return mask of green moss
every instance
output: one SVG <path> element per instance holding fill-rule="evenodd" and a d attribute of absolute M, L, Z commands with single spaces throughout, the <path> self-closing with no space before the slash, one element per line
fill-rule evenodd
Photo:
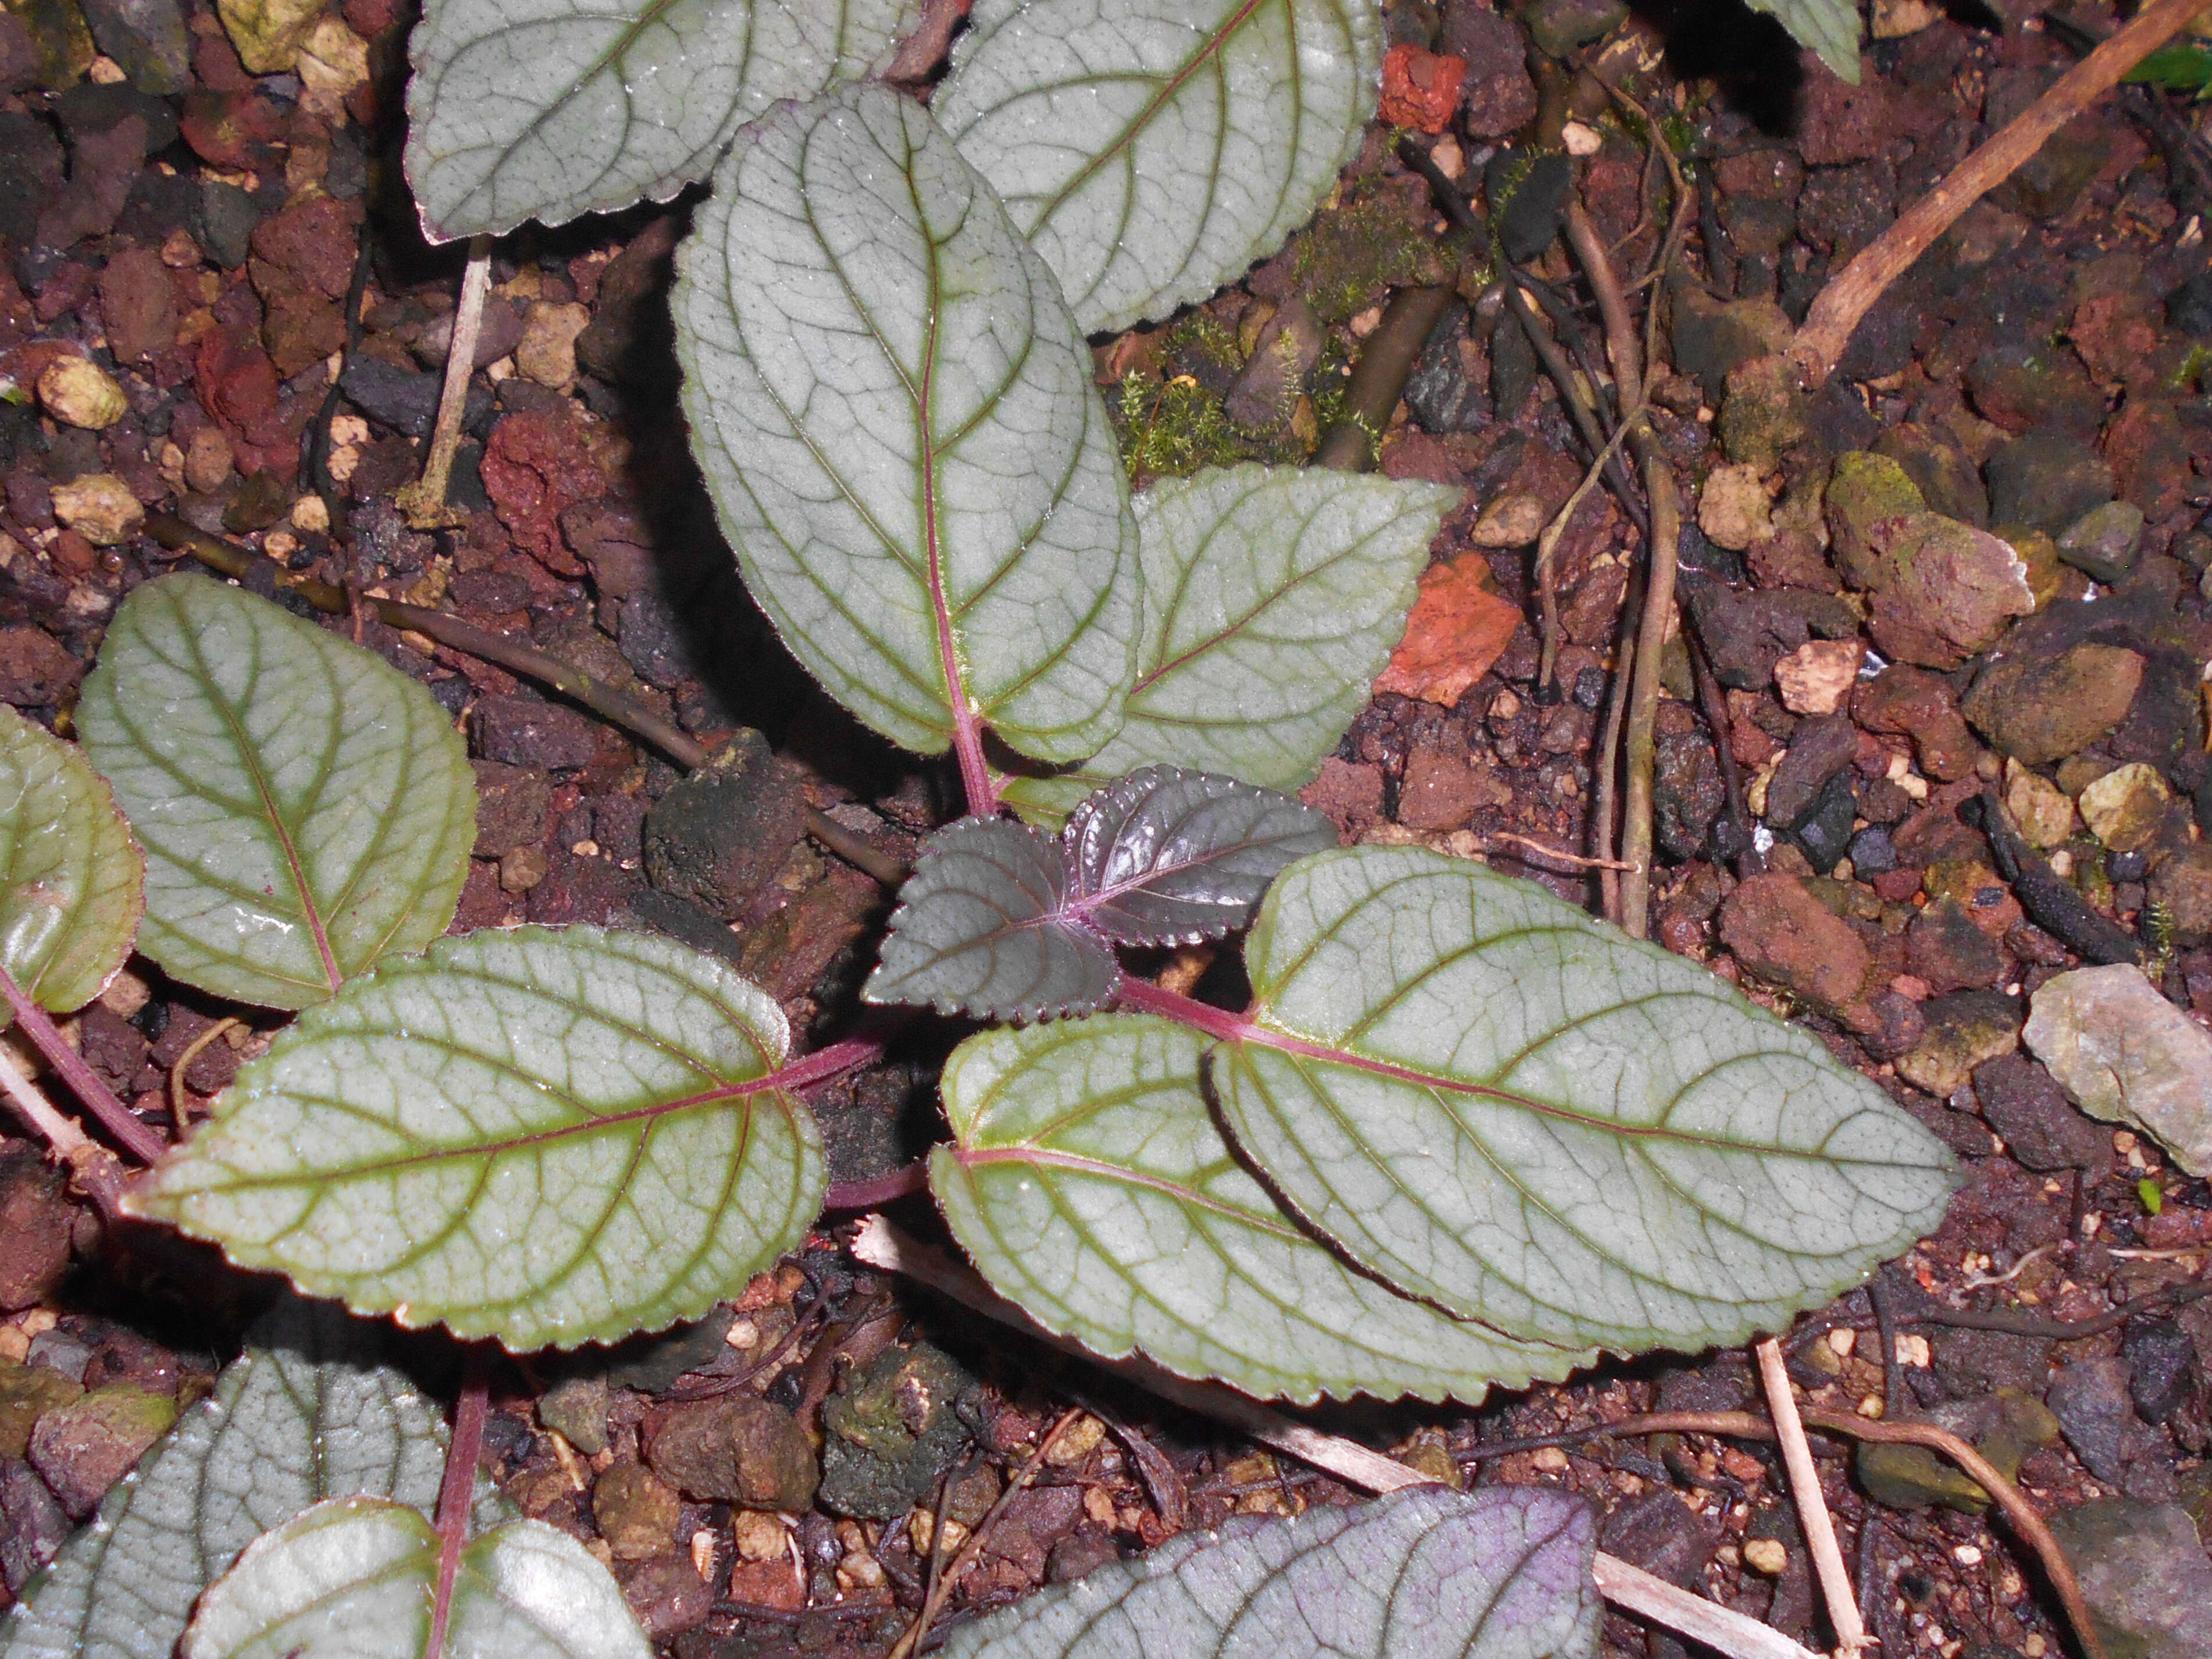
<path fill-rule="evenodd" d="M 1125 468 L 1133 483 L 1160 476 L 1184 476 L 1208 465 L 1227 465 L 1248 458 L 1252 447 L 1237 433 L 1223 411 L 1220 400 L 1188 375 L 1158 382 L 1133 372 L 1125 377 L 1108 403 Z"/>
<path fill-rule="evenodd" d="M 1430 232 L 1434 210 L 1397 189 L 1370 188 L 1321 215 L 1296 241 L 1292 264 L 1293 284 L 1325 325 L 1340 323 L 1370 306 L 1391 287 L 1451 282 L 1462 252 L 1462 238 L 1457 234 L 1440 240 Z"/>

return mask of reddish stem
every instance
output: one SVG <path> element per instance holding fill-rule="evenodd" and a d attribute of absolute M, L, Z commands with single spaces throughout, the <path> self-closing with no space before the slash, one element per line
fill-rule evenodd
<path fill-rule="evenodd" d="M 811 1053 L 744 1086 L 748 1093 L 770 1089 L 799 1090 L 812 1086 L 842 1073 L 870 1063 L 881 1056 L 884 1047 L 882 1039 L 854 1037 Z"/>
<path fill-rule="evenodd" d="M 23 1031 L 85 1107 L 126 1150 L 148 1165 L 159 1161 L 168 1146 L 158 1134 L 134 1116 L 66 1041 L 42 1007 L 27 995 L 4 970 L 0 970 L 0 988 Z"/>
<path fill-rule="evenodd" d="M 477 1473 L 488 1409 L 489 1349 L 479 1344 L 466 1352 L 462 1387 L 455 1408 L 451 1438 L 438 1502 L 435 1525 L 441 1544 L 431 1631 L 422 1659 L 441 1659 L 448 1626 L 453 1589 L 462 1552 L 466 1543 Z"/>
<path fill-rule="evenodd" d="M 823 1208 L 837 1212 L 872 1209 L 923 1189 L 927 1181 L 927 1159 L 918 1158 L 888 1174 L 868 1180 L 833 1184 L 825 1194 Z"/>
<path fill-rule="evenodd" d="M 1282 1040 L 1243 1016 L 1220 1009 L 1139 978 L 1130 977 L 1124 979 L 1117 995 L 1117 1006 L 1156 1015 L 1199 1030 L 1223 1041 L 1255 1040 L 1279 1044 Z"/>

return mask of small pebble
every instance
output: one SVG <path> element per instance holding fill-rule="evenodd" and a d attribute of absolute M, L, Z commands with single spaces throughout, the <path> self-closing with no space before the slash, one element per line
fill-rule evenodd
<path fill-rule="evenodd" d="M 1788 1558 L 1786 1547 L 1778 1539 L 1753 1539 L 1747 1541 L 1741 1547 L 1745 1563 L 1758 1571 L 1771 1577 L 1779 1576 L 1786 1567 Z"/>
<path fill-rule="evenodd" d="M 112 425 L 129 411 L 129 402 L 121 386 L 100 366 L 82 357 L 66 356 L 55 359 L 39 375 L 37 387 L 40 401 L 56 419 L 75 427 L 97 430 Z"/>

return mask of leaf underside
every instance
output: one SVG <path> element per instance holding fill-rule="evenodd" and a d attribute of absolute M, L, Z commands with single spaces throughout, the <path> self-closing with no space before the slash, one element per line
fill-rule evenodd
<path fill-rule="evenodd" d="M 1152 945 L 1195 943 L 1246 926 L 1273 877 L 1297 857 L 1336 846 L 1336 829 L 1326 816 L 1289 796 L 1215 775 L 1154 765 L 1115 781 L 1080 805 L 1065 828 L 1064 844 L 1076 902 L 1092 927 L 1121 943 Z"/>
<path fill-rule="evenodd" d="M 0 1626 L 0 1656 L 7 1659 L 143 1659 L 172 1653 L 201 1594 L 255 1538 L 325 1498 L 367 1493 L 430 1511 L 436 1500 L 446 1455 L 446 1429 L 439 1409 L 379 1354 L 385 1335 L 331 1306 L 285 1298 L 248 1334 L 246 1352 L 218 1377 L 213 1395 L 187 1412 L 169 1437 L 112 1489 L 94 1521 L 75 1534 Z M 487 1526 L 506 1517 L 507 1505 L 488 1482 L 480 1482 L 477 1523 Z"/>
<path fill-rule="evenodd" d="M 86 755 L 107 778 L 146 854 L 146 914 L 137 947 L 173 977 L 220 995 L 270 1007 L 299 1008 L 320 1000 L 386 954 L 420 950 L 451 922 L 475 837 L 475 784 L 460 735 L 428 691 L 369 653 L 237 587 L 192 574 L 174 574 L 141 585 L 117 612 L 76 716 Z"/>
<path fill-rule="evenodd" d="M 1860 81 L 1859 45 L 1861 27 L 1857 8 L 1847 0 L 1747 0 L 1753 9 L 1773 15 L 1801 46 L 1811 47 L 1832 71 L 1846 82 L 1856 86 Z"/>
<path fill-rule="evenodd" d="M 130 951 L 143 908 L 143 860 L 106 783 L 76 750 L 9 708 L 0 707 L 0 967 L 34 1002 L 59 1012 L 76 1009 L 97 996 L 122 965 Z"/>
<path fill-rule="evenodd" d="M 1114 733 L 1130 678 L 1141 584 L 1124 480 L 1088 353 L 1046 269 L 924 107 L 880 86 L 856 86 L 798 107 L 781 106 L 743 131 L 679 256 L 674 307 L 686 410 L 703 473 L 751 591 L 809 672 L 867 724 L 909 750 L 941 753 L 952 740 L 958 698 L 1017 751 L 1052 763 L 1082 760 Z"/>
<path fill-rule="evenodd" d="M 969 817 L 930 836 L 901 893 L 877 966 L 862 991 L 867 1001 L 930 1005 L 943 1013 L 1025 1021 L 1089 1012 L 1103 1006 L 1121 982 L 1118 960 L 1100 934 L 1064 915 L 1069 883 L 1059 844 L 1030 827 L 1005 820 Z"/>
<path fill-rule="evenodd" d="M 1227 1128 L 1275 1190 L 1306 1220 L 1401 1290 L 1527 1339 L 1629 1350 L 1730 1345 L 1822 1304 L 1936 1227 L 1957 1176 L 1948 1152 L 1872 1083 L 1835 1062 L 1815 1037 L 1755 1007 L 1699 966 L 1617 933 L 1533 884 L 1416 849 L 1361 848 L 1320 854 L 1292 866 L 1273 886 L 1245 949 L 1257 1025 L 1334 1057 L 1246 1041 L 1225 1045 L 1211 1063 Z"/>
<path fill-rule="evenodd" d="M 1292 1519 L 1238 1518 L 1212 1534 L 1188 1531 L 1138 1560 L 1111 1565 L 1073 1583 L 1044 1589 L 948 1637 L 946 1659 L 1212 1659 L 1264 1655 L 1269 1659 L 1594 1659 L 1603 1609 L 1592 1577 L 1595 1516 L 1579 1498 L 1540 1488 L 1491 1486 L 1468 1495 L 1424 1486 L 1353 1509 L 1315 1508 Z"/>
<path fill-rule="evenodd" d="M 1031 820 L 1053 825 L 1097 787 L 1150 764 L 1164 763 L 1291 793 L 1310 781 L 1370 697 L 1370 688 L 1402 633 L 1432 537 L 1462 492 L 1434 484 L 1246 465 L 1158 483 L 1134 499 L 1146 598 L 1134 686 L 1121 732 L 1075 771 L 1052 778 L 1015 778 L 1004 797 Z"/>
<path fill-rule="evenodd" d="M 1313 213 L 1352 155 L 1376 106 L 1383 45 L 1380 9 L 1364 0 L 978 0 L 933 106 L 966 156 L 984 172 L 1059 279 L 1085 333 L 1115 332 L 1206 298 L 1273 252 Z"/>
<path fill-rule="evenodd" d="M 1309 1402 L 1358 1394 L 1480 1401 L 1488 1387 L 1559 1378 L 1596 1355 L 1514 1340 L 1404 1297 L 1353 1270 L 1286 1216 L 1234 1157 L 1211 1116 L 1200 1082 L 1205 1037 L 1152 1017 L 1107 1015 L 1066 1024 L 977 1035 L 954 1053 L 941 1089 L 956 1139 L 932 1154 L 931 1187 L 956 1237 L 991 1284 L 1048 1328 L 1112 1358 L 1139 1352 L 1180 1376 L 1223 1380 L 1255 1395 Z"/>
<path fill-rule="evenodd" d="M 514 1349 L 605 1340 L 699 1316 L 799 1242 L 820 1206 L 825 1180 L 819 1137 L 803 1105 L 759 1082 L 785 1058 L 788 1030 L 774 1000 L 716 960 L 656 937 L 579 927 L 487 931 L 441 941 L 422 957 L 396 961 L 306 1015 L 240 1073 L 199 1134 L 159 1165 L 128 1207 L 220 1243 L 235 1261 L 286 1273 L 305 1289 L 418 1325 L 441 1320 L 462 1336 L 495 1336 Z"/>
<path fill-rule="evenodd" d="M 662 202 L 707 173 L 737 128 L 780 100 L 811 98 L 838 82 L 880 72 L 919 11 L 912 0 L 431 0 L 411 39 L 405 164 L 427 235 L 434 242 L 476 234 L 502 234 L 529 218 L 557 226 L 587 212 L 620 210 L 644 198 Z"/>
<path fill-rule="evenodd" d="M 419 1659 L 428 1651 L 440 1549 L 438 1535 L 419 1510 L 374 1497 L 355 1497 L 324 1502 L 257 1540 L 204 1598 L 180 1647 L 185 1659 Z M 544 1522 L 517 1519 L 473 1538 L 460 1553 L 441 1659 L 647 1659 L 653 1651 L 610 1572 L 573 1538 Z"/>

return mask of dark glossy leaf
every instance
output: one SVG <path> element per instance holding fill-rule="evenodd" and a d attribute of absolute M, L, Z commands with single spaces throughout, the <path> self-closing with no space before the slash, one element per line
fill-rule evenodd
<path fill-rule="evenodd" d="M 1213 1534 L 1187 1532 L 1139 1560 L 1111 1565 L 1074 1583 L 1044 1589 L 951 1636 L 945 1659 L 1588 1659 L 1595 1653 L 1602 1608 L 1592 1576 L 1596 1517 L 1580 1498 L 1541 1488 L 1492 1486 L 1468 1495 L 1422 1486 L 1354 1509 L 1317 1508 L 1291 1520 L 1237 1519 Z"/>
<path fill-rule="evenodd" d="M 947 1013 L 1024 1021 L 1090 1012 L 1103 1006 L 1120 985 L 1121 971 L 1111 948 L 1099 934 L 1066 915 L 1068 881 L 1059 843 L 1032 828 L 1009 821 L 969 817 L 933 835 L 902 893 L 878 967 L 864 988 L 863 997 L 874 1002 L 929 1004 Z"/>
<path fill-rule="evenodd" d="M 1223 776 L 1155 764 L 1117 780 L 1088 799 L 1071 815 L 1063 836 L 1076 906 L 1094 928 L 1119 941 L 1139 945 L 1192 943 L 1246 926 L 1273 877 L 1294 859 L 1336 846 L 1336 830 L 1326 816 L 1291 797 Z"/>

